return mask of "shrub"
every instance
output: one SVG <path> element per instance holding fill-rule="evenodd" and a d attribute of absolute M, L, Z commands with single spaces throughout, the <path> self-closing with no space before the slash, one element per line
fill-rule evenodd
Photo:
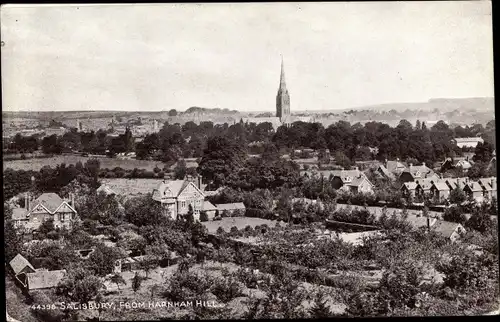
<path fill-rule="evenodd" d="M 208 216 L 206 212 L 201 212 L 200 215 L 200 220 L 201 222 L 205 222 L 209 220 L 208 217 Z"/>

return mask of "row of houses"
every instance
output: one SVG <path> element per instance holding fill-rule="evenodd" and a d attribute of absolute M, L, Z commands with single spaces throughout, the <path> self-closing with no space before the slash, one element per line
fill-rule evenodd
<path fill-rule="evenodd" d="M 469 197 L 480 203 L 485 200 L 492 200 L 492 198 L 497 198 L 497 184 L 496 177 L 482 178 L 476 181 L 473 181 L 466 177 L 464 178 L 432 178 L 419 180 L 410 182 L 406 182 L 402 185 L 401 190 L 404 196 L 408 198 L 430 197 L 440 201 L 447 200 L 450 196 L 451 191 L 457 188 L 461 190 Z"/>

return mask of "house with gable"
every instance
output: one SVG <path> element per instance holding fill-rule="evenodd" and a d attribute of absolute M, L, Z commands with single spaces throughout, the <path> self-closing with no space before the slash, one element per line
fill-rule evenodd
<path fill-rule="evenodd" d="M 406 169 L 406 165 L 403 163 L 399 161 L 399 159 L 394 160 L 396 161 L 391 161 L 385 160 L 385 164 L 382 164 L 377 168 L 376 173 L 382 177 L 387 179 L 394 180 L 398 178 L 402 172 Z"/>
<path fill-rule="evenodd" d="M 497 194 L 496 177 L 492 177 L 488 178 L 481 178 L 477 181 L 481 186 L 483 190 L 483 197 L 488 200 L 492 200 L 492 198 L 497 198 Z"/>
<path fill-rule="evenodd" d="M 39 228 L 43 222 L 49 219 L 53 219 L 54 223 L 54 227 L 71 229 L 73 220 L 78 219 L 78 214 L 74 207 L 74 196 L 70 194 L 70 199 L 63 199 L 58 195 L 54 193 L 44 193 L 34 200 L 30 194 L 26 194 L 24 208 L 14 208 L 13 211 L 12 218 L 16 227 L 23 227 L 29 230 L 35 230 Z"/>
<path fill-rule="evenodd" d="M 177 219 L 179 216 L 186 215 L 189 210 L 189 206 L 191 206 L 193 210 L 193 215 L 195 220 L 199 220 L 200 213 L 203 209 L 205 197 L 204 193 L 199 189 L 193 181 L 183 180 L 170 180 L 166 179 L 161 182 L 158 185 L 153 191 L 152 199 L 161 203 L 164 208 L 167 215 L 173 219 Z"/>
<path fill-rule="evenodd" d="M 465 185 L 463 190 L 466 194 L 468 197 L 473 199 L 477 202 L 481 202 L 484 200 L 483 187 L 477 182 L 470 181 Z"/>
<path fill-rule="evenodd" d="M 410 163 L 409 167 L 404 170 L 399 177 L 400 182 L 406 182 L 417 181 L 423 179 L 439 179 L 439 178 L 434 171 L 426 166 L 425 163 L 421 163 L 423 164 L 419 166 L 414 166 Z"/>
<path fill-rule="evenodd" d="M 442 179 L 434 181 L 433 181 L 430 188 L 430 193 L 432 197 L 439 201 L 443 201 L 449 198 L 451 190 L 447 183 Z"/>
<path fill-rule="evenodd" d="M 461 168 L 465 171 L 469 170 L 472 166 L 474 162 L 467 157 L 457 157 L 453 158 L 446 158 L 442 163 L 440 169 L 441 172 L 445 172 L 448 170 L 457 168 Z"/>
<path fill-rule="evenodd" d="M 404 198 L 415 198 L 416 196 L 416 192 L 418 184 L 415 182 L 406 182 L 402 184 L 401 189 L 402 194 Z"/>
<path fill-rule="evenodd" d="M 368 179 L 365 174 L 356 167 L 354 170 L 335 170 L 331 171 L 333 187 L 338 190 L 341 190 L 352 193 L 374 193 L 374 186 Z"/>
<path fill-rule="evenodd" d="M 454 190 L 454 189 L 458 188 L 462 190 L 469 181 L 469 178 L 465 177 L 461 178 L 448 178 L 444 179 L 446 184 L 449 186 L 450 190 Z"/>

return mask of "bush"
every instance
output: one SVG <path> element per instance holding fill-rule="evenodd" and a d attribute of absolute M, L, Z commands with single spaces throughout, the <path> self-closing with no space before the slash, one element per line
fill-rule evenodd
<path fill-rule="evenodd" d="M 234 236 L 238 234 L 239 232 L 238 228 L 235 226 L 233 226 L 232 228 L 231 226 L 230 233 L 233 237 Z"/>
<path fill-rule="evenodd" d="M 242 290 L 242 284 L 232 277 L 226 278 L 219 278 L 214 281 L 213 285 L 210 289 L 213 294 L 221 301 L 224 303 L 227 303 L 235 298 L 243 295 Z"/>
<path fill-rule="evenodd" d="M 201 212 L 200 215 L 200 220 L 201 222 L 205 222 L 209 220 L 208 216 L 206 212 Z"/>

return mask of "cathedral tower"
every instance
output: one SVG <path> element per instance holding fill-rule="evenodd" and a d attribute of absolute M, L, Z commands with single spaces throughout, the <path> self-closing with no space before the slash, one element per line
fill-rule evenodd
<path fill-rule="evenodd" d="M 279 117 L 282 123 L 288 123 L 290 116 L 290 97 L 286 86 L 284 68 L 283 61 L 283 57 L 281 63 L 281 68 L 280 83 L 276 99 L 276 117 Z"/>

